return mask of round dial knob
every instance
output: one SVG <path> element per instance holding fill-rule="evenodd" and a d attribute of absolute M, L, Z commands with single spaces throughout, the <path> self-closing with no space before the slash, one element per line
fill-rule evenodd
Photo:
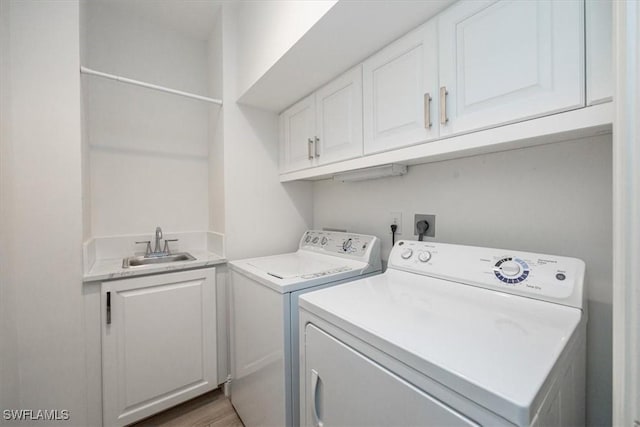
<path fill-rule="evenodd" d="M 500 267 L 503 275 L 509 277 L 515 277 L 520 275 L 522 269 L 520 265 L 520 264 L 514 261 L 507 261 L 503 263 L 502 263 Z"/>
<path fill-rule="evenodd" d="M 406 260 L 407 259 L 411 258 L 411 257 L 413 254 L 413 250 L 409 248 L 407 249 L 406 249 L 401 253 L 401 257 Z"/>
<path fill-rule="evenodd" d="M 305 237 L 305 242 L 308 243 L 311 241 L 311 236 L 309 235 L 307 235 L 306 239 Z"/>
<path fill-rule="evenodd" d="M 326 244 L 328 241 L 329 240 L 325 237 L 323 237 L 321 241 L 322 246 L 323 245 L 327 245 Z"/>
<path fill-rule="evenodd" d="M 497 261 L 494 267 L 494 275 L 502 282 L 508 284 L 518 284 L 524 281 L 528 278 L 530 271 L 528 264 L 523 260 L 519 258 L 506 257 Z"/>
<path fill-rule="evenodd" d="M 424 263 L 428 262 L 431 258 L 431 253 L 428 251 L 424 251 L 426 252 L 420 252 L 418 256 L 419 261 L 423 262 Z"/>
<path fill-rule="evenodd" d="M 342 247 L 344 251 L 347 251 L 352 245 L 352 238 L 351 240 L 350 238 L 343 242 L 343 243 Z"/>
<path fill-rule="evenodd" d="M 318 242 L 319 238 L 317 237 L 316 237 L 312 240 L 312 244 L 313 242 L 314 244 Z"/>

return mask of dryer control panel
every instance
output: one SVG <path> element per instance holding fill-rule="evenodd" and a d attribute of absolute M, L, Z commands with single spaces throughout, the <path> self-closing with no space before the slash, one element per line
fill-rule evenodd
<path fill-rule="evenodd" d="M 585 266 L 584 261 L 574 258 L 499 249 L 486 248 L 430 242 L 423 242 L 402 240 L 396 243 L 389 256 L 389 268 L 402 270 L 461 283 L 552 302 L 579 308 L 584 308 L 585 294 L 584 288 Z"/>
<path fill-rule="evenodd" d="M 366 262 L 376 258 L 380 261 L 380 246 L 379 239 L 374 236 L 330 231 L 314 230 L 309 230 L 304 233 L 300 241 L 299 248 L 305 250 L 365 261 Z"/>

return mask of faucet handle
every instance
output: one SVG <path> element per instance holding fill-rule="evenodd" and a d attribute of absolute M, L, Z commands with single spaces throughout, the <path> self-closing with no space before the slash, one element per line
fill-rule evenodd
<path fill-rule="evenodd" d="M 180 239 L 165 239 L 165 242 L 163 252 L 167 254 L 170 254 L 169 242 L 176 242 Z"/>
<path fill-rule="evenodd" d="M 146 256 L 150 255 L 152 251 L 151 246 L 151 241 L 137 241 L 134 243 L 139 244 L 146 244 L 146 249 L 145 256 Z"/>

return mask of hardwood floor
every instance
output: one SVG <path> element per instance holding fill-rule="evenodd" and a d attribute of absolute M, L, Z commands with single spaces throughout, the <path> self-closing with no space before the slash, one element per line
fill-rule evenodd
<path fill-rule="evenodd" d="M 220 389 L 217 389 L 141 421 L 128 427 L 244 427 L 231 404 L 228 398 L 226 398 Z"/>

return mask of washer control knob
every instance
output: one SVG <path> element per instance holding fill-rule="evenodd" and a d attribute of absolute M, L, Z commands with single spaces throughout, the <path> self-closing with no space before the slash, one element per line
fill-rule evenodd
<path fill-rule="evenodd" d="M 509 277 L 515 277 L 520 275 L 522 269 L 519 263 L 518 263 L 514 261 L 508 261 L 503 263 L 502 263 L 500 267 L 503 275 Z"/>
<path fill-rule="evenodd" d="M 307 235 L 305 239 L 305 242 L 308 243 L 311 241 L 311 235 Z"/>
<path fill-rule="evenodd" d="M 314 237 L 316 238 L 313 238 L 312 243 L 315 244 L 318 242 L 319 238 L 318 237 Z"/>
<path fill-rule="evenodd" d="M 321 241 L 322 246 L 323 245 L 326 245 L 328 241 L 329 240 L 325 237 L 323 237 Z"/>
<path fill-rule="evenodd" d="M 344 251 L 347 251 L 352 245 L 352 239 L 350 238 L 343 242 L 343 243 L 342 247 Z"/>
<path fill-rule="evenodd" d="M 413 250 L 409 248 L 408 248 L 401 253 L 401 257 L 406 260 L 412 257 L 413 253 Z"/>
<path fill-rule="evenodd" d="M 431 258 L 432 254 L 428 251 L 424 251 L 426 252 L 420 252 L 418 256 L 419 261 L 423 262 L 424 263 L 428 262 Z"/>

